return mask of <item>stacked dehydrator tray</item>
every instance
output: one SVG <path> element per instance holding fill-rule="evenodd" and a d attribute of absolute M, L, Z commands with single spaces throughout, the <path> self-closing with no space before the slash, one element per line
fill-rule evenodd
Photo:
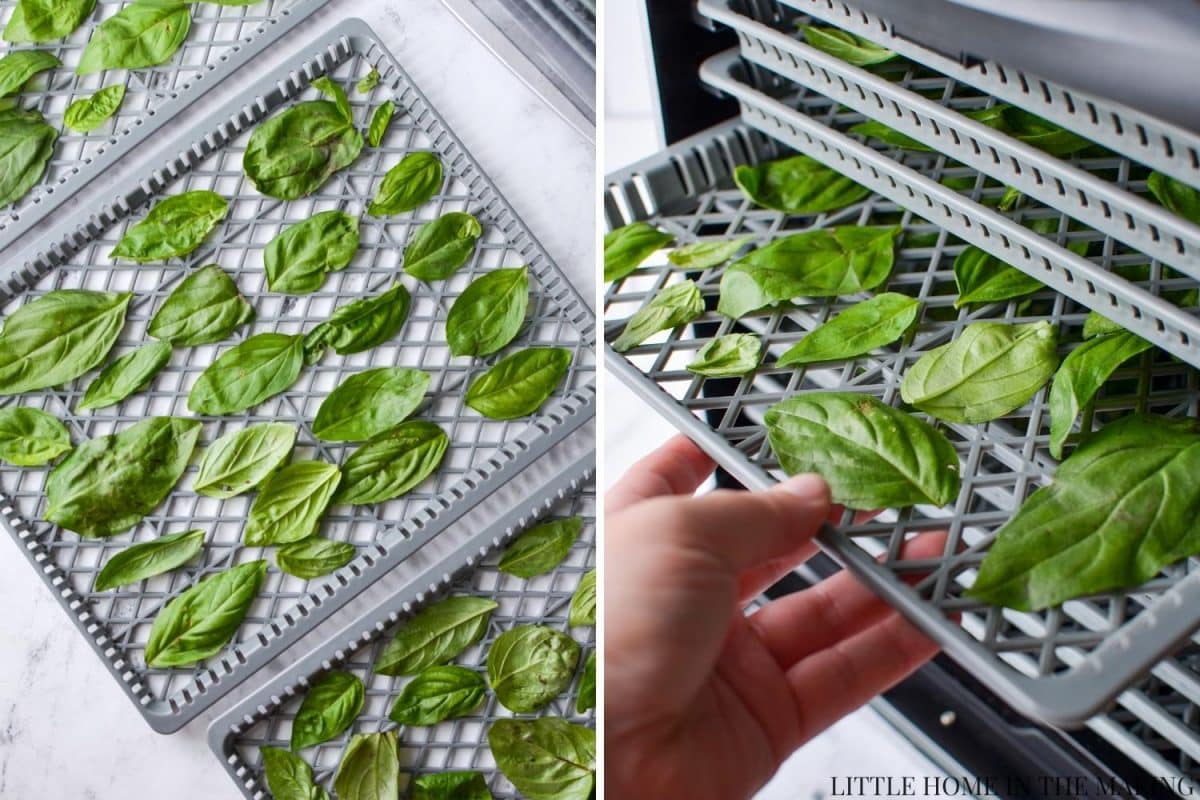
<path fill-rule="evenodd" d="M 603 201 L 610 230 L 641 220 L 673 236 L 676 246 L 750 236 L 758 247 L 790 233 L 836 225 L 902 225 L 894 270 L 879 290 L 907 294 L 923 303 L 918 325 L 896 344 L 836 366 L 774 367 L 774 359 L 808 332 L 867 295 L 796 302 L 734 321 L 715 312 L 721 267 L 686 274 L 659 251 L 628 277 L 607 285 L 604 338 L 612 343 L 632 314 L 668 285 L 694 279 L 709 309 L 693 324 L 669 331 L 623 353 L 607 350 L 607 365 L 642 398 L 703 446 L 740 485 L 760 490 L 784 476 L 765 436 L 763 412 L 777 401 L 808 391 L 858 391 L 899 407 L 903 373 L 925 352 L 954 340 L 968 323 L 1048 321 L 1059 328 L 1060 342 L 1080 341 L 1080 329 L 1090 309 L 1158 346 L 1124 366 L 1103 387 L 1082 424 L 1095 427 L 1137 409 L 1171 416 L 1197 416 L 1200 319 L 1167 299 L 1197 285 L 1200 229 L 1153 202 L 1145 181 L 1151 170 L 1200 187 L 1200 135 L 1021 71 L 1020 65 L 946 54 L 898 34 L 886 20 L 836 0 L 699 0 L 699 20 L 648 7 L 666 130 L 678 138 L 667 150 L 608 177 Z M 1044 388 L 1025 407 L 984 425 L 941 424 L 958 454 L 963 484 L 957 499 L 944 509 L 925 506 L 893 511 L 863 524 L 849 518 L 820 536 L 826 550 L 942 645 L 949 659 L 934 669 L 971 689 L 958 695 L 924 675 L 927 701 L 964 715 L 933 717 L 940 762 L 982 773 L 989 768 L 946 753 L 973 728 L 965 721 L 968 707 L 993 718 L 984 728 L 994 763 L 1002 751 L 1045 768 L 1127 776 L 1131 795 L 1188 794 L 1200 776 L 1200 664 L 1194 630 L 1200 625 L 1200 577 L 1192 560 L 1169 567 L 1135 590 L 1089 596 L 1037 614 L 990 607 L 964 595 L 996 532 L 1034 490 L 1051 480 L 1059 462 L 1050 456 L 1047 390 Z M 795 217 L 754 205 L 732 182 L 734 168 L 800 152 L 854 179 L 873 194 L 843 210 Z M 1047 288 L 1025 300 L 957 308 L 953 260 L 969 244 L 982 249 L 1041 281 Z M 1064 161 L 971 120 L 963 113 L 1001 103 L 1023 108 L 1099 145 Z M 718 333 L 753 332 L 767 345 L 762 365 L 744 378 L 706 379 L 685 369 L 699 349 Z M 840 28 L 887 48 L 902 57 L 868 71 L 807 45 L 800 28 L 804 23 Z M 712 52 L 692 77 L 722 99 L 696 104 L 684 66 L 672 72 L 662 52 Z M 850 126 L 874 119 L 924 145 L 930 152 L 899 149 L 847 132 Z M 948 530 L 945 550 L 936 558 L 905 560 L 899 556 L 905 537 L 926 530 Z M 997 711 L 997 697 L 1024 716 L 1071 732 L 1047 731 Z M 891 719 L 919 715 L 920 701 L 897 695 Z M 1010 213 L 996 210 L 1009 186 L 1025 195 L 1026 203 Z M 1051 220 L 1051 236 L 1027 227 L 1035 220 Z M 1121 267 L 1150 263 L 1138 281 Z M 697 131 L 697 121 L 726 116 L 725 122 Z M 1048 751 L 1062 753 L 1062 764 L 1046 768 Z M 1068 246 L 1088 241 L 1087 258 Z"/>
<path fill-rule="evenodd" d="M 5 401 L 48 411 L 65 422 L 75 443 L 121 430 L 150 416 L 189 416 L 188 389 L 219 353 L 253 333 L 307 333 L 338 306 L 404 282 L 412 298 L 407 320 L 394 340 L 344 358 L 328 350 L 290 389 L 243 414 L 204 418 L 197 452 L 223 434 L 255 422 L 282 421 L 299 429 L 292 460 L 313 458 L 339 465 L 353 448 L 316 438 L 311 423 L 323 399 L 348 376 L 372 367 L 411 366 L 431 374 L 430 387 L 415 415 L 440 427 L 450 437 L 445 459 L 431 476 L 403 496 L 374 505 L 329 507 L 319 535 L 355 545 L 355 559 L 327 576 L 306 580 L 280 572 L 268 550 L 241 544 L 251 496 L 214 499 L 190 491 L 194 462 L 166 501 L 129 532 L 105 539 L 84 538 L 45 522 L 47 468 L 0 469 L 0 514 L 13 539 L 152 729 L 173 733 L 222 698 L 339 610 L 348 619 L 373 596 L 393 621 L 547 512 L 593 516 L 588 480 L 594 463 L 595 315 L 463 144 L 365 22 L 320 14 L 285 39 L 284 34 L 322 2 L 196 6 L 223 21 L 196 26 L 175 66 L 134 71 L 127 80 L 154 88 L 126 109 L 104 137 L 65 137 L 42 186 L 5 216 L 4 243 L 40 221 L 37 238 L 24 237 L 4 254 L 0 303 L 4 316 L 51 290 L 81 288 L 134 293 L 114 357 L 146 342 L 149 319 L 181 280 L 201 265 L 219 263 L 254 308 L 257 316 L 224 343 L 177 349 L 148 386 L 116 406 L 83 413 L 75 411 L 88 377 Z M 562 382 L 535 414 L 509 420 L 488 419 L 465 405 L 465 388 L 504 354 L 475 359 L 450 355 L 445 323 L 447 310 L 472 280 L 495 268 L 528 267 L 530 290 L 527 318 L 511 348 L 554 347 L 568 351 L 571 363 Z M 257 125 L 296 102 L 322 97 L 312 83 L 323 76 L 346 87 L 356 125 L 365 129 L 372 111 L 389 100 L 397 109 L 384 138 L 308 197 L 284 203 L 258 193 L 243 172 L 243 153 Z M 245 620 L 223 652 L 190 668 L 149 668 L 144 655 L 151 624 L 165 604 L 204 577 L 262 557 L 273 562 Z M 335 208 L 361 217 L 361 244 L 348 268 L 331 273 L 318 292 L 295 297 L 269 291 L 263 269 L 263 249 L 284 227 Z M 215 190 L 229 202 L 229 213 L 196 251 L 182 259 L 140 265 L 110 257 L 114 244 L 162 198 L 197 189 Z M 484 231 L 465 266 L 446 281 L 419 283 L 401 270 L 403 247 L 419 224 L 449 211 L 467 211 L 478 217 Z M 474 591 L 502 595 L 510 620 L 556 619 L 595 557 L 590 524 L 568 560 L 546 581 L 508 581 L 480 566 Z M 206 531 L 202 555 L 180 569 L 106 592 L 92 590 L 98 571 L 117 551 L 161 535 L 196 528 Z M 434 198 L 414 212 L 380 218 L 365 214 L 385 172 L 413 151 L 436 153 L 447 177 Z M 47 90 L 23 93 L 55 121 L 75 93 L 87 94 L 97 87 L 55 74 Z M 122 157 L 123 173 L 82 197 L 79 214 L 46 218 L 56 205 Z M 190 105 L 194 113 L 157 150 L 170 156 L 133 154 L 132 147 Z M 462 721 L 429 729 L 451 751 L 479 747 L 481 733 Z M 202 88 L 224 77 L 240 79 L 239 87 L 208 107 L 195 109 Z M 251 797 L 265 797 L 263 786 L 239 767 L 237 779 Z M 246 64 L 270 43 L 275 61 L 269 69 Z M 81 44 L 73 38 L 60 49 L 67 65 Z M 101 1 L 96 14 L 109 17 L 122 4 Z M 360 91 L 354 87 L 374 69 L 378 83 Z M 364 629 L 381 624 L 378 614 L 354 624 Z M 499 714 L 489 705 L 479 724 Z M 4 0 L 2 22 L 14 4 Z M 573 632 L 589 643 L 590 630 Z M 188 47 L 206 51 L 193 60 Z M 503 779 L 488 775 L 499 792 Z M 424 735 L 414 730 L 404 746 Z"/>

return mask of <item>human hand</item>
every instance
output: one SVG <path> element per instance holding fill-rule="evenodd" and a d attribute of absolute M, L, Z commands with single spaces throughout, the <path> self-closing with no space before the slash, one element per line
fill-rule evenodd
<path fill-rule="evenodd" d="M 774 601 L 747 617 L 742 610 L 748 602 L 818 550 L 812 539 L 824 521 L 841 519 L 841 509 L 831 505 L 827 484 L 817 476 L 796 476 L 764 492 L 716 491 L 698 498 L 690 496 L 714 470 L 714 462 L 684 437 L 677 437 L 633 467 L 605 497 L 605 776 L 607 797 L 703 800 L 738 800 L 755 794 L 794 750 L 845 715 L 903 679 L 936 653 L 939 648 L 847 572 L 842 572 L 809 589 Z M 903 557 L 917 558 L 941 552 L 945 536 L 931 533 L 907 543 Z"/>

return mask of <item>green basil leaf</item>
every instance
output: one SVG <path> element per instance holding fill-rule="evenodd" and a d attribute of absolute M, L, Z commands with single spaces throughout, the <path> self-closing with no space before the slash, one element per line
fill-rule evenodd
<path fill-rule="evenodd" d="M 1082 595 L 1132 588 L 1154 577 L 1163 567 L 1200 552 L 1200 531 L 1194 510 L 1200 502 L 1200 486 L 1194 478 L 1200 468 L 1200 436 L 1195 419 L 1178 420 L 1135 414 L 1105 426 L 1060 465 L 1051 484 L 1035 492 L 999 531 L 967 595 L 982 601 L 1021 610 L 1041 610 Z"/>
<path fill-rule="evenodd" d="M 328 272 L 344 269 L 351 261 L 359 248 L 360 239 L 358 219 L 341 211 L 326 211 L 286 228 L 269 242 L 264 253 L 264 265 L 270 291 L 293 294 L 307 294 L 318 290 L 324 282 Z"/>
<path fill-rule="evenodd" d="M 979 423 L 996 419 L 1021 407 L 1049 380 L 1058 365 L 1056 332 L 1049 322 L 1016 325 L 994 322 L 980 322 L 967 326 L 956 340 L 926 353 L 908 370 L 901 384 L 901 396 L 905 402 L 937 418 L 952 422 Z"/>
<path fill-rule="evenodd" d="M 596 652 L 592 651 L 587 659 L 577 692 L 576 713 L 581 714 L 596 707 Z"/>
<path fill-rule="evenodd" d="M 996 302 L 1023 297 L 1045 288 L 1042 282 L 1007 264 L 1000 259 L 974 246 L 970 246 L 963 250 L 955 260 L 953 268 L 959 295 L 954 304 L 956 308 L 979 303 Z"/>
<path fill-rule="evenodd" d="M 376 661 L 374 671 L 379 674 L 393 676 L 414 675 L 431 666 L 451 661 L 465 649 L 483 638 L 493 611 L 499 606 L 495 601 L 466 595 L 446 598 L 422 610 L 406 623 L 384 649 Z"/>
<path fill-rule="evenodd" d="M 134 69 L 159 65 L 170 59 L 187 37 L 191 23 L 191 10 L 187 4 L 170 2 L 148 2 L 142 0 L 125 6 L 115 15 L 101 22 L 92 35 L 76 69 L 77 74 L 85 75 L 108 69 Z"/>
<path fill-rule="evenodd" d="M 532 414 L 544 404 L 566 376 L 571 360 L 571 352 L 562 348 L 529 348 L 511 354 L 499 361 L 488 371 L 474 380 L 464 400 L 469 407 L 492 419 L 511 419 Z"/>
<path fill-rule="evenodd" d="M 107 365 L 89 385 L 76 408 L 78 412 L 115 405 L 148 385 L 153 378 L 169 361 L 172 351 L 171 344 L 154 340 L 122 356 Z"/>
<path fill-rule="evenodd" d="M 300 461 L 284 467 L 273 474 L 263 482 L 251 507 L 244 532 L 244 541 L 247 546 L 262 546 L 284 544 L 299 541 L 315 534 L 319 523 L 341 479 L 341 472 L 336 466 L 318 461 Z"/>
<path fill-rule="evenodd" d="M 941 507 L 953 501 L 960 489 L 959 461 L 953 447 L 946 437 L 923 420 L 889 406 L 871 396 L 851 393 L 815 392 L 789 398 L 769 408 L 764 419 L 772 449 L 786 474 L 818 473 L 828 482 L 834 502 L 852 509 L 904 508 L 921 502 Z"/>
<path fill-rule="evenodd" d="M 669 262 L 680 269 L 689 270 L 702 270 L 724 264 L 755 239 L 752 235 L 738 238 L 714 242 L 697 242 L 672 250 L 667 256 Z"/>
<path fill-rule="evenodd" d="M 807 156 L 795 156 L 756 165 L 739 165 L 734 174 L 735 183 L 750 200 L 759 206 L 792 214 L 815 214 L 839 209 L 870 196 L 871 191 L 844 175 Z"/>
<path fill-rule="evenodd" d="M 535 712 L 546 706 L 569 686 L 579 659 L 580 647 L 575 641 L 565 634 L 541 625 L 521 625 L 503 633 L 494 642 L 488 654 L 487 665 L 489 682 L 500 703 L 510 710 L 519 713 Z"/>
<path fill-rule="evenodd" d="M 509 545 L 499 563 L 498 568 L 502 572 L 526 579 L 551 571 L 565 558 L 582 530 L 583 520 L 579 516 L 542 523 L 524 532 Z"/>
<path fill-rule="evenodd" d="M 131 293 L 113 293 L 84 290 L 56 290 L 25 304 L 7 318 L 0 336 L 0 395 L 16 394 L 66 383 L 98 365 L 108 354 L 122 329 Z"/>
<path fill-rule="evenodd" d="M 98 573 L 93 590 L 98 592 L 133 583 L 177 569 L 195 558 L 202 551 L 206 532 L 197 529 L 161 536 L 156 539 L 133 545 L 115 554 Z"/>
<path fill-rule="evenodd" d="M 358 300 L 336 308 L 328 320 L 320 324 L 305 337 L 304 348 L 309 351 L 331 346 L 338 355 L 347 355 L 359 352 L 381 345 L 394 337 L 406 321 L 411 305 L 411 296 L 402 284 L 397 283 L 388 290 L 375 296 Z"/>
<path fill-rule="evenodd" d="M 225 352 L 201 374 L 189 393 L 188 406 L 192 413 L 215 416 L 231 414 L 251 408 L 288 389 L 298 378 L 304 363 L 304 336 L 273 333 L 263 333 L 252 336 Z"/>
<path fill-rule="evenodd" d="M 58 136 L 58 131 L 46 123 L 39 112 L 11 110 L 0 112 L 0 207 L 6 206 L 24 197 L 40 179 L 53 152 Z"/>
<path fill-rule="evenodd" d="M 106 537 L 131 529 L 167 497 L 186 469 L 202 427 L 200 421 L 171 417 L 154 417 L 138 423 L 119 433 L 90 440 L 79 446 L 50 473 L 46 486 L 48 504 L 45 519 L 86 537 Z"/>
<path fill-rule="evenodd" d="M 408 155 L 386 173 L 375 198 L 368 208 L 367 213 L 373 216 L 388 216 L 413 210 L 432 199 L 443 185 L 443 164 L 436 154 L 429 152 L 416 152 Z"/>
<path fill-rule="evenodd" d="M 69 432 L 61 421 L 52 415 L 39 409 L 20 407 L 0 408 L 0 459 L 16 466 L 38 466 L 46 464 L 72 448 Z"/>
<path fill-rule="evenodd" d="M 333 739 L 349 728 L 361 711 L 365 702 L 365 688 L 361 680 L 351 673 L 335 671 L 321 676 L 308 690 L 293 721 L 290 746 L 293 751 L 298 751 Z"/>
<path fill-rule="evenodd" d="M 1169 211 L 1193 223 L 1200 224 L 1200 191 L 1184 183 L 1157 172 L 1152 172 L 1147 179 L 1147 188 L 1157 201 Z"/>
<path fill-rule="evenodd" d="M 227 338 L 236 328 L 249 323 L 255 318 L 255 311 L 241 294 L 236 284 L 219 266 L 213 264 L 204 267 L 187 276 L 170 294 L 151 320 L 148 330 L 149 335 L 177 346 L 192 346 L 217 342 Z"/>
<path fill-rule="evenodd" d="M 217 193 L 206 190 L 196 190 L 169 197 L 160 202 L 149 212 L 144 220 L 129 228 L 110 255 L 114 258 L 122 258 L 143 263 L 187 255 L 196 249 L 228 212 L 228 202 Z"/>
<path fill-rule="evenodd" d="M 442 462 L 449 444 L 449 438 L 443 430 L 435 424 L 420 420 L 412 420 L 401 424 L 377 436 L 356 450 L 343 464 L 344 480 L 334 499 L 339 504 L 361 505 L 382 502 L 402 495 L 413 489 L 431 475 Z"/>
<path fill-rule="evenodd" d="M 692 280 L 686 280 L 663 289 L 646 305 L 632 315 L 618 338 L 611 345 L 618 352 L 625 352 L 641 344 L 656 333 L 673 329 L 696 319 L 705 312 L 704 300 L 698 287 Z"/>
<path fill-rule="evenodd" d="M 460 212 L 449 212 L 421 226 L 413 236 L 404 251 L 403 267 L 406 272 L 419 280 L 428 282 L 447 278 L 468 262 L 482 233 L 482 228 L 475 216 Z"/>
<path fill-rule="evenodd" d="M 433 666 L 423 671 L 405 686 L 389 712 L 389 718 L 399 724 L 411 726 L 425 726 L 434 725 L 446 720 L 469 715 L 480 705 L 488 687 L 481 675 L 471 670 L 457 666 Z"/>
<path fill-rule="evenodd" d="M 78 28 L 94 9 L 96 0 L 19 0 L 13 14 L 4 30 L 3 40 L 13 43 L 41 43 L 64 38 Z"/>
<path fill-rule="evenodd" d="M 356 91 L 361 94 L 368 94 L 379 84 L 381 76 L 377 68 L 372 67 L 368 74 L 359 81 L 356 86 Z"/>
<path fill-rule="evenodd" d="M 514 340 L 524 322 L 529 302 L 529 288 L 528 271 L 525 266 L 507 269 L 496 269 L 483 275 L 472 282 L 455 301 L 449 310 L 446 321 L 446 333 L 451 355 L 483 357 L 498 352 Z"/>
<path fill-rule="evenodd" d="M 763 349 L 762 342 L 753 334 L 727 334 L 713 339 L 698 351 L 696 359 L 685 367 L 691 372 L 708 377 L 732 377 L 745 375 L 756 370 L 760 363 Z"/>
<path fill-rule="evenodd" d="M 296 437 L 296 428 L 288 423 L 262 423 L 227 433 L 211 444 L 204 452 L 192 488 L 198 494 L 219 498 L 233 497 L 257 486 L 283 464 L 291 453 Z"/>
<path fill-rule="evenodd" d="M 115 84 L 101 89 L 89 96 L 74 101 L 64 112 L 64 126 L 79 132 L 90 132 L 99 127 L 118 111 L 124 99 L 126 88 L 124 84 Z"/>
<path fill-rule="evenodd" d="M 1066 156 L 1095 146 L 1090 140 L 1062 128 L 1032 113 L 1018 107 L 1008 106 L 1003 110 L 1004 124 L 1002 130 L 1020 141 L 1038 148 L 1051 155 L 1058 156 Z"/>
<path fill-rule="evenodd" d="M 385 367 L 368 370 L 352 375 L 326 397 L 319 408 L 313 426 L 313 434 L 324 441 L 365 441 L 394 427 L 409 417 L 420 405 L 430 384 L 430 375 L 420 370 L 402 367 Z"/>
<path fill-rule="evenodd" d="M 596 757 L 596 739 L 594 730 L 569 723 L 557 716 L 531 720 L 503 719 L 496 721 L 488 731 L 489 746 L 500 770 L 519 791 L 531 800 L 589 800 L 595 791 Z"/>
<path fill-rule="evenodd" d="M 289 751 L 272 747 L 263 747 L 261 751 L 264 768 L 264 775 L 267 786 L 275 800 L 315 800 L 320 790 L 314 782 L 312 769 L 304 760 Z"/>
<path fill-rule="evenodd" d="M 883 293 L 852 306 L 807 335 L 778 359 L 776 366 L 780 367 L 852 359 L 892 343 L 901 337 L 912 327 L 920 313 L 920 301 L 898 293 Z"/>
<path fill-rule="evenodd" d="M 895 52 L 874 43 L 864 38 L 840 29 L 831 27 L 820 27 L 813 25 L 804 25 L 802 31 L 805 39 L 812 47 L 841 59 L 854 66 L 863 67 L 882 63 L 893 59 L 897 56 Z"/>
<path fill-rule="evenodd" d="M 894 261 L 895 240 L 901 231 L 899 227 L 870 227 L 844 226 L 831 229 L 819 229 L 778 239 L 735 262 L 726 269 L 721 279 L 718 312 L 735 319 L 768 306 L 800 297 L 825 297 L 854 294 L 876 288 L 890 276 Z"/>
<path fill-rule="evenodd" d="M 659 231 L 647 222 L 636 222 L 608 232 L 604 239 L 604 281 L 609 282 L 619 280 L 629 275 L 655 252 L 674 243 L 675 237 L 671 234 Z"/>
<path fill-rule="evenodd" d="M 371 147 L 379 147 L 389 127 L 395 113 L 396 107 L 394 101 L 388 100 L 378 106 L 372 114 L 368 129 L 368 141 Z"/>
<path fill-rule="evenodd" d="M 353 544 L 316 537 L 311 537 L 304 540 L 283 546 L 276 552 L 276 564 L 283 572 L 305 580 L 310 580 L 327 575 L 344 566 L 354 559 L 357 551 Z"/>
<path fill-rule="evenodd" d="M 917 152 L 933 152 L 933 149 L 922 142 L 887 125 L 877 120 L 868 120 L 850 127 L 847 132 L 854 135 L 858 135 L 877 140 L 887 145 Z"/>
<path fill-rule="evenodd" d="M 21 91 L 28 80 L 38 73 L 61 66 L 61 61 L 51 53 L 43 50 L 19 50 L 10 52 L 0 59 L 0 98 L 16 94 Z"/>
<path fill-rule="evenodd" d="M 569 624 L 574 627 L 583 626 L 591 626 L 596 624 L 597 578 L 595 568 L 583 576 L 573 595 L 569 612 Z"/>
<path fill-rule="evenodd" d="M 414 779 L 412 800 L 494 800 L 483 774 L 478 772 L 469 772 L 459 771 L 420 775 Z"/>
<path fill-rule="evenodd" d="M 247 176 L 261 194 L 283 200 L 294 200 L 314 193 L 335 173 L 353 163 L 363 148 L 362 136 L 344 116 L 335 103 L 322 100 L 298 103 L 269 119 L 257 127 L 251 136 L 243 160 L 243 167 Z"/>
<path fill-rule="evenodd" d="M 399 757 L 396 731 L 354 735 L 345 750 L 334 781 L 334 789 L 338 800 L 399 800 Z"/>
<path fill-rule="evenodd" d="M 313 81 L 311 85 L 335 103 L 345 122 L 353 124 L 353 112 L 344 89 L 325 75 Z"/>
<path fill-rule="evenodd" d="M 1151 343 L 1131 333 L 1122 331 L 1086 341 L 1070 352 L 1055 374 L 1048 400 L 1050 415 L 1050 451 L 1055 458 L 1062 458 L 1063 448 L 1075 419 L 1082 408 L 1121 364 L 1152 347 Z"/>
<path fill-rule="evenodd" d="M 192 665 L 219 653 L 232 638 L 247 614 L 259 590 L 267 569 L 266 560 L 256 560 L 210 575 L 189 588 L 166 605 L 154 619 L 145 651 L 146 664 L 154 669 Z"/>

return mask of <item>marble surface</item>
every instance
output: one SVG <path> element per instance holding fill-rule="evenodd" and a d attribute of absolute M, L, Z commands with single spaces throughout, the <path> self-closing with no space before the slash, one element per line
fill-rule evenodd
<path fill-rule="evenodd" d="M 229 705 L 230 697 L 175 735 L 161 736 L 151 731 L 7 534 L 0 536 L 0 726 L 0 799 L 116 800 L 120 798 L 236 798 L 241 795 L 206 746 L 205 731 L 214 716 Z M 594 295 L 594 148 L 514 76 L 437 0 L 334 0 L 320 14 L 305 23 L 256 65 L 290 53 L 342 18 L 358 16 L 370 23 L 590 303 Z M 85 207 L 97 186 L 59 213 Z M 237 90 L 236 82 L 213 91 L 225 96 Z M 310 637 L 322 639 L 334 630 L 332 623 Z M 152 160 L 170 148 L 165 146 L 146 156 Z M 166 141 L 175 124 L 155 141 Z"/>

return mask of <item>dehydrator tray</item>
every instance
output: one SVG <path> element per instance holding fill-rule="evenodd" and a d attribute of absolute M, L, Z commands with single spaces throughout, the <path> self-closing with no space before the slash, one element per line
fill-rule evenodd
<path fill-rule="evenodd" d="M 298 425 L 297 455 L 340 464 L 351 448 L 316 441 L 309 426 L 321 400 L 348 375 L 372 366 L 415 366 L 432 373 L 431 389 L 418 416 L 442 426 L 452 440 L 445 460 L 434 476 L 405 496 L 377 506 L 330 507 L 321 535 L 358 544 L 357 559 L 332 575 L 306 582 L 271 569 L 246 621 L 225 652 L 192 669 L 146 669 L 142 653 L 153 617 L 165 601 L 210 572 L 260 557 L 263 550 L 238 546 L 250 499 L 242 496 L 220 501 L 193 494 L 187 474 L 169 499 L 131 532 L 109 539 L 85 539 L 43 522 L 45 469 L 0 469 L 0 510 L 15 540 L 151 726 L 162 732 L 175 731 L 593 417 L 595 400 L 592 312 L 446 124 L 364 23 L 349 19 L 326 32 L 248 90 L 198 124 L 169 163 L 146 166 L 115 191 L 123 199 L 76 228 L 63 224 L 4 276 L 3 313 L 51 289 L 86 288 L 137 292 L 114 354 L 128 351 L 144 340 L 146 324 L 164 297 L 193 267 L 216 262 L 230 274 L 257 311 L 257 320 L 221 344 L 179 350 L 147 389 L 112 408 L 81 415 L 73 410 L 88 376 L 55 390 L 23 395 L 8 402 L 43 408 L 65 420 L 76 442 L 112 432 L 150 415 L 190 415 L 185 403 L 190 385 L 217 354 L 250 333 L 308 331 L 341 302 L 376 292 L 400 278 L 413 294 L 410 316 L 396 340 L 344 359 L 329 352 L 286 392 L 242 415 L 206 419 L 198 448 L 250 422 L 284 420 Z M 565 381 L 536 416 L 504 422 L 485 419 L 463 405 L 464 386 L 498 357 L 480 361 L 449 356 L 444 327 L 446 308 L 471 280 L 488 269 L 529 266 L 531 289 L 529 320 L 512 347 L 555 346 L 569 349 L 573 360 Z M 308 84 L 323 74 L 350 85 L 375 66 L 382 81 L 369 95 L 348 92 L 357 119 L 363 121 L 382 100 L 394 99 L 399 109 L 382 147 L 365 149 L 360 159 L 307 199 L 284 203 L 257 194 L 242 172 L 242 152 L 254 126 L 294 100 L 318 96 Z M 362 245 L 348 269 L 330 274 L 321 291 L 297 298 L 268 293 L 261 264 L 264 245 L 284 227 L 328 208 L 362 214 L 382 174 L 409 151 L 436 150 L 446 167 L 448 182 L 432 201 L 409 215 L 362 219 Z M 180 261 L 139 266 L 111 260 L 108 253 L 127 227 L 165 195 L 201 188 L 216 190 L 231 202 L 228 217 L 195 253 Z M 485 228 L 476 253 L 460 273 L 436 285 L 418 284 L 399 270 L 402 246 L 416 225 L 446 211 L 470 209 Z M 209 532 L 201 563 L 118 591 L 91 592 L 98 567 L 131 542 L 198 526 Z"/>
<path fill-rule="evenodd" d="M 956 311 L 952 261 L 965 245 L 940 228 L 880 195 L 829 215 L 791 217 L 753 206 L 731 183 L 733 167 L 783 155 L 778 143 L 741 124 L 731 123 L 698 136 L 609 178 L 606 194 L 607 223 L 611 228 L 644 219 L 675 235 L 678 244 L 751 235 L 760 246 L 779 236 L 826 225 L 903 224 L 896 267 L 883 290 L 905 293 L 923 301 L 923 315 L 915 332 L 898 345 L 852 363 L 802 370 L 772 368 L 774 358 L 810 330 L 863 295 L 808 302 L 736 323 L 709 311 L 698 322 L 619 355 L 609 350 L 607 364 L 616 374 L 750 488 L 766 488 L 782 476 L 760 423 L 763 412 L 773 403 L 805 390 L 863 391 L 890 403 L 898 402 L 899 381 L 909 365 L 928 350 L 952 340 L 965 325 L 986 318 L 1022 323 L 1048 319 L 1060 327 L 1063 343 L 1074 341 L 1089 309 L 1048 288 L 1026 303 L 1003 303 Z M 1048 415 L 1045 388 L 1025 408 L 984 426 L 943 425 L 961 457 L 963 487 L 952 509 L 917 508 L 823 533 L 822 544 L 1021 713 L 1052 724 L 1077 724 L 1096 712 L 1188 638 L 1200 622 L 1200 584 L 1191 561 L 1172 567 L 1136 591 L 1095 596 L 1040 613 L 1024 614 L 985 606 L 962 596 L 995 533 L 1030 493 L 1049 480 L 1058 464 L 1048 455 Z M 1193 417 L 1197 412 L 1197 372 L 1163 353 L 1155 351 L 1117 372 L 1096 399 L 1094 415 L 1082 424 L 1100 423 L 1135 409 Z M 736 329 L 758 333 L 769 345 L 765 364 L 751 378 L 731 381 L 731 393 L 706 393 L 706 381 L 683 368 L 709 338 Z M 659 254 L 606 291 L 605 339 L 617 336 L 629 316 L 665 286 L 685 277 Z M 913 531 L 949 530 L 945 553 L 935 560 L 901 561 L 900 545 Z M 711 308 L 718 293 L 719 267 L 694 276 Z M 929 575 L 910 587 L 902 578 L 927 571 Z"/>
<path fill-rule="evenodd" d="M 564 471 L 535 496 L 515 505 L 508 516 L 470 536 L 459 548 L 463 569 L 445 571 L 435 559 L 413 559 L 403 567 L 414 573 L 405 590 L 388 598 L 214 722 L 209 731 L 210 746 L 246 798 L 258 800 L 269 796 L 262 774 L 261 747 L 289 747 L 292 720 L 309 685 L 329 671 L 347 671 L 362 679 L 367 688 L 364 710 L 345 734 L 300 754 L 314 769 L 316 780 L 328 789 L 346 743 L 353 734 L 397 728 L 387 715 L 405 680 L 374 674 L 375 660 L 402 622 L 428 604 L 449 594 L 483 596 L 499 603 L 483 639 L 454 662 L 482 672 L 493 639 L 516 624 L 541 623 L 573 636 L 582 646 L 579 669 L 596 646 L 595 627 L 569 627 L 567 616 L 571 598 L 583 574 L 595 567 L 595 531 L 596 499 L 590 476 L 595 453 Z M 419 775 L 450 770 L 478 770 L 485 773 L 492 795 L 499 800 L 517 800 L 520 796 L 493 765 L 485 734 L 495 720 L 513 716 L 489 692 L 482 709 L 469 716 L 426 728 L 404 727 L 399 728 L 402 785 Z M 583 532 L 564 561 L 551 572 L 525 581 L 497 570 L 498 548 L 536 520 L 583 516 Z M 545 712 L 582 725 L 593 725 L 595 711 L 579 713 L 574 709 L 579 677 L 578 670 L 570 692 L 556 699 Z"/>
<path fill-rule="evenodd" d="M 200 2 L 191 5 L 192 23 L 186 40 L 167 63 L 154 67 L 131 70 L 109 70 L 78 77 L 74 70 L 96 26 L 136 0 L 98 0 L 92 14 L 70 36 L 56 42 L 0 46 L 0 53 L 21 49 L 43 50 L 58 57 L 63 66 L 38 76 L 16 98 L 19 107 L 40 111 L 61 132 L 54 153 L 41 180 L 19 201 L 0 210 L 0 252 L 14 243 L 34 225 L 144 141 L 183 110 L 329 0 L 265 0 L 248 6 Z M 126 84 L 126 94 L 117 115 L 90 133 L 75 132 L 62 126 L 63 114 L 71 103 L 117 82 Z M 0 27 L 7 24 L 18 4 L 17 0 L 0 0 Z"/>

